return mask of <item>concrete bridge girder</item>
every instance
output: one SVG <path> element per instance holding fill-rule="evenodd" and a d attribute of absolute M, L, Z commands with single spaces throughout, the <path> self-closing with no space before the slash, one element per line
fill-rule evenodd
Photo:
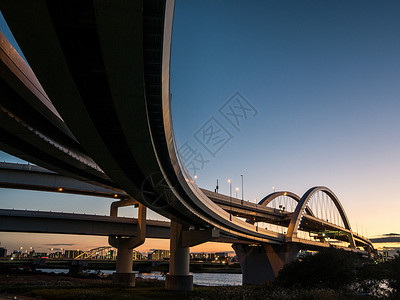
<path fill-rule="evenodd" d="M 30 164 L 20 164 L 16 163 L 0 162 L 0 188 L 8 188 L 28 190 L 34 190 L 52 192 L 60 192 L 82 195 L 86 195 L 122 199 L 130 197 L 125 192 L 119 189 L 110 187 L 108 188 L 103 187 L 62 175 L 38 166 Z"/>

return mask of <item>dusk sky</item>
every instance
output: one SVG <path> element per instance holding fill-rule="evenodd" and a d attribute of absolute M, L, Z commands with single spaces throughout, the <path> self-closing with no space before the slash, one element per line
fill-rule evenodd
<path fill-rule="evenodd" d="M 229 194 L 228 179 L 232 179 L 233 187 L 241 187 L 241 175 L 244 175 L 244 195 L 246 200 L 259 200 L 276 189 L 291 191 L 301 195 L 311 187 L 321 185 L 331 188 L 339 198 L 354 228 L 372 238 L 391 233 L 400 233 L 399 211 L 400 201 L 397 191 L 400 181 L 400 138 L 399 134 L 400 90 L 400 3 L 396 1 L 246 1 L 187 1 L 176 1 L 172 50 L 171 85 L 173 118 L 177 144 L 182 147 L 188 144 L 204 157 L 205 162 L 197 172 L 197 185 L 213 191 L 218 178 L 221 193 Z M 110 200 L 93 197 L 0 189 L 1 208 L 30 209 L 108 214 Z M 10 250 L 20 246 L 48 249 L 50 244 L 64 244 L 56 247 L 86 249 L 108 244 L 106 238 L 46 235 L 0 233 L 0 242 Z M 230 139 L 219 149 L 205 149 L 199 140 L 198 131 L 208 122 L 216 122 L 223 127 Z M 225 105 L 237 93 L 246 99 L 252 110 L 234 126 L 223 114 Z M 168 242 L 149 240 L 139 250 L 146 251 L 152 248 L 168 248 Z M 231 250 L 230 244 L 197 246 L 193 251 L 221 249 Z M 0 160 L 18 161 L 8 155 L 1 153 Z M 133 209 L 123 209 L 121 215 L 132 215 Z M 0 22 L 0 30 L 7 36 L 4 24 Z M 162 218 L 154 214 L 149 214 L 150 218 Z"/>

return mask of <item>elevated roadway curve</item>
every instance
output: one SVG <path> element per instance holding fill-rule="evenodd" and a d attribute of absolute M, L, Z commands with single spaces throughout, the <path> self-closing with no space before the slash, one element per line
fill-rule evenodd
<path fill-rule="evenodd" d="M 82 181 L 104 186 L 110 187 L 115 185 L 85 152 L 63 121 L 30 67 L 20 56 L 0 31 L 0 88 L 1 92 L 0 103 L 0 148 L 8 153 L 62 174 L 74 177 Z"/>
<path fill-rule="evenodd" d="M 283 242 L 281 235 L 252 225 L 234 217 L 230 220 L 230 214 L 213 202 L 195 185 L 182 164 L 175 143 L 170 108 L 169 73 L 171 39 L 174 1 L 82 1 L 78 2 L 40 1 L 0 1 L 2 12 L 29 63 L 57 111 L 82 148 L 86 152 L 114 184 L 145 205 L 165 216 L 181 223 L 199 228 L 217 228 L 234 237 L 262 242 L 279 243 Z"/>
<path fill-rule="evenodd" d="M 230 199 L 229 203 L 222 197 L 210 198 L 210 194 L 198 188 L 186 170 L 175 144 L 170 103 L 170 58 L 174 0 L 93 0 L 71 1 L 31 0 L 0 0 L 0 9 L 30 65 L 22 62 L 9 46 L 2 48 L 0 68 L 0 87 L 5 95 L 1 100 L 0 121 L 1 129 L 0 149 L 51 170 L 118 193 L 122 191 L 139 202 L 138 238 L 110 237 L 111 244 L 118 244 L 117 280 L 132 282 L 131 250 L 144 241 L 145 206 L 171 219 L 170 238 L 170 272 L 166 278 L 166 289 L 192 289 L 192 281 L 189 271 L 189 245 L 181 242 L 185 235 L 218 231 L 227 241 L 232 242 L 241 263 L 244 283 L 260 283 L 274 278 L 281 267 L 295 257 L 302 243 L 295 233 L 301 229 L 303 215 L 311 222 L 312 212 L 307 210 L 307 203 L 313 191 L 299 199 L 295 194 L 291 195 L 300 202 L 292 216 L 286 215 L 290 240 L 282 234 L 259 227 L 234 216 L 234 212 L 244 217 L 246 213 L 257 215 L 259 205 L 246 204 L 244 209 Z M 354 251 L 358 240 L 353 235 L 343 211 L 344 221 L 352 241 L 351 246 Z M 274 215 L 275 210 L 263 206 L 265 217 Z M 334 196 L 335 206 L 341 205 Z M 265 205 L 273 198 L 265 199 Z"/>

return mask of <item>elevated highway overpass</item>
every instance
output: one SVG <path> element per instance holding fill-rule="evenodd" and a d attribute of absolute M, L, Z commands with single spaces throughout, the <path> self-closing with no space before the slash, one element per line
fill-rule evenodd
<path fill-rule="evenodd" d="M 61 233 L 98 235 L 109 235 L 136 236 L 137 230 L 137 219 L 76 214 L 69 214 L 42 212 L 31 212 L 3 210 L 0 214 L 3 218 L 0 231 L 13 231 L 33 232 Z M 4 163 L 0 164 L 0 187 L 63 193 L 68 193 L 122 199 L 128 199 L 129 195 L 122 191 L 111 190 L 93 185 L 70 178 L 31 164 Z M 241 217 L 252 223 L 260 223 L 278 225 L 287 229 L 293 216 L 293 212 L 267 206 L 275 199 L 281 196 L 289 196 L 299 202 L 301 198 L 288 192 L 277 192 L 267 196 L 257 204 L 202 189 L 205 194 L 222 208 L 237 217 Z M 314 249 L 329 247 L 331 243 L 326 243 L 322 234 L 332 239 L 344 242 L 348 241 L 349 230 L 333 223 L 317 218 L 309 208 L 300 227 L 301 231 L 319 233 L 320 236 L 316 236 L 312 239 L 298 239 L 296 243 L 301 243 L 301 249 Z M 218 234 L 212 238 L 213 241 L 237 243 L 250 243 L 249 241 L 239 240 Z M 370 242 L 366 238 L 354 233 L 354 237 L 357 247 L 368 246 Z M 101 223 L 103 219 L 108 224 L 118 223 L 120 229 L 117 233 L 110 224 L 110 232 L 106 234 L 105 225 Z M 74 218 L 89 223 L 84 226 L 70 226 Z M 146 232 L 146 237 L 169 238 L 169 232 L 160 236 L 155 236 Z M 23 217 L 28 218 L 38 225 L 30 226 L 28 222 L 23 222 Z M 146 220 L 146 226 L 153 226 L 156 221 Z M 125 224 L 131 224 L 130 229 L 125 231 L 121 229 Z M 61 224 L 65 221 L 65 228 L 60 232 Z M 163 228 L 169 227 L 169 223 L 162 223 Z M 10 213 L 9 222 L 5 221 L 8 213 Z M 282 243 L 286 237 L 281 233 Z M 55 226 L 50 226 L 51 222 L 55 222 Z M 46 220 L 41 227 L 42 220 Z M 13 226 L 21 222 L 20 226 Z M 99 223 L 101 230 L 97 229 Z M 77 232 L 74 228 L 78 228 Z"/>
<path fill-rule="evenodd" d="M 136 237 L 138 229 L 138 218 L 117 217 L 74 213 L 43 211 L 0 209 L 0 232 L 50 233 L 55 234 L 89 235 L 96 236 L 111 236 L 109 235 Z M 146 219 L 146 238 L 166 239 L 170 239 L 170 222 Z M 296 239 L 300 249 L 317 251 L 322 249 L 331 247 L 330 243 L 325 243 L 317 240 Z M 223 235 L 218 232 L 211 234 L 206 230 L 203 235 L 199 237 L 206 241 L 229 243 L 250 243 L 247 241 L 239 241 Z M 198 243 L 192 235 L 191 231 L 186 231 L 183 237 L 183 244 L 190 246 Z M 340 247 L 340 248 L 366 255 L 369 253 L 365 250 Z"/>
<path fill-rule="evenodd" d="M 166 284 L 167 289 L 191 289 L 191 278 L 189 274 L 189 248 L 180 242 L 186 231 L 217 231 L 229 238 L 249 243 L 234 246 L 243 266 L 246 262 L 253 261 L 244 271 L 244 283 L 269 281 L 281 266 L 295 257 L 300 231 L 313 221 L 308 204 L 314 194 L 320 191 L 329 196 L 339 212 L 343 223 L 342 231 L 348 235 L 349 248 L 356 249 L 356 241 L 349 222 L 336 196 L 329 189 L 320 187 L 309 191 L 302 197 L 292 215 L 249 203 L 238 206 L 231 198 L 228 205 L 225 200 L 198 188 L 186 170 L 175 143 L 171 116 L 169 83 L 171 38 L 174 4 L 174 0 L 122 1 L 108 1 L 104 0 L 72 2 L 39 0 L 35 1 L 2 1 L 0 8 L 15 37 L 29 62 L 30 68 L 7 41 L 1 36 L 0 86 L 3 92 L 0 101 L 0 149 L 28 161 L 67 177 L 100 187 L 91 191 L 100 195 L 107 188 L 122 199 L 124 193 L 130 196 L 112 209 L 115 214 L 118 206 L 139 203 L 138 238 L 127 239 L 109 238 L 119 249 L 117 273 L 130 279 L 129 260 L 133 247 L 144 241 L 145 233 L 141 230 L 145 217 L 145 206 L 171 219 L 171 262 Z M 253 221 L 268 220 L 288 227 L 286 235 L 259 226 L 248 220 L 253 215 Z M 271 268 L 269 253 L 277 253 L 277 268 Z M 320 225 L 327 229 L 331 225 L 324 221 Z M 251 244 L 258 245 L 257 251 L 251 248 Z M 261 265 L 256 257 L 263 257 Z"/>
<path fill-rule="evenodd" d="M 135 218 L 117 217 L 71 213 L 22 210 L 0 209 L 0 231 L 5 232 L 51 233 L 58 234 L 92 235 L 97 236 L 107 236 L 111 235 L 126 236 L 136 236 L 137 232 L 137 226 L 138 220 Z M 154 220 L 146 220 L 146 238 L 150 238 L 169 239 L 170 235 L 170 222 Z"/>

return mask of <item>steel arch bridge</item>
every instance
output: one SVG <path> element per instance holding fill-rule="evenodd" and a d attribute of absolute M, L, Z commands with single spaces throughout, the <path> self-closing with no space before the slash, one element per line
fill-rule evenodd
<path fill-rule="evenodd" d="M 117 249 L 113 247 L 109 246 L 103 246 L 95 248 L 86 251 L 80 254 L 76 257 L 75 256 L 74 260 L 116 260 L 117 256 Z M 135 250 L 133 252 L 133 257 L 143 256 L 142 255 L 141 253 Z"/>
<path fill-rule="evenodd" d="M 295 204 L 291 211 L 286 211 L 285 215 L 282 219 L 275 222 L 279 225 L 283 225 L 287 228 L 286 241 L 290 241 L 299 236 L 300 231 L 312 233 L 314 234 L 313 238 L 321 241 L 325 243 L 328 240 L 334 240 L 348 243 L 348 248 L 353 248 L 362 247 L 368 251 L 375 251 L 372 242 L 357 233 L 353 233 L 350 223 L 345 211 L 338 198 L 329 188 L 322 186 L 318 186 L 309 189 L 301 198 L 295 194 L 285 191 L 272 193 L 261 200 L 258 205 L 269 206 L 273 205 L 273 201 L 275 201 L 285 197 L 291 198 Z M 281 199 L 279 206 L 281 211 L 285 211 L 284 200 Z M 255 219 L 247 221 L 254 223 Z"/>
<path fill-rule="evenodd" d="M 103 247 L 99 247 L 83 252 L 73 259 L 75 260 L 112 260 L 116 259 L 116 249 L 110 246 L 101 246 Z"/>
<path fill-rule="evenodd" d="M 374 248 L 372 242 L 366 237 L 354 232 L 351 227 L 350 222 L 338 198 L 329 188 L 322 186 L 318 186 L 309 189 L 302 197 L 288 191 L 280 191 L 270 194 L 265 197 L 255 205 L 245 201 L 246 211 L 243 211 L 243 205 L 239 199 L 226 199 L 230 197 L 215 194 L 208 191 L 205 193 L 225 210 L 234 216 L 242 218 L 248 222 L 260 228 L 264 228 L 269 227 L 269 229 L 283 234 L 285 242 L 291 242 L 296 241 L 305 244 L 309 243 L 311 248 L 312 241 L 317 241 L 323 244 L 339 248 L 352 249 L 359 249 L 361 248 L 370 253 L 374 253 Z"/>

